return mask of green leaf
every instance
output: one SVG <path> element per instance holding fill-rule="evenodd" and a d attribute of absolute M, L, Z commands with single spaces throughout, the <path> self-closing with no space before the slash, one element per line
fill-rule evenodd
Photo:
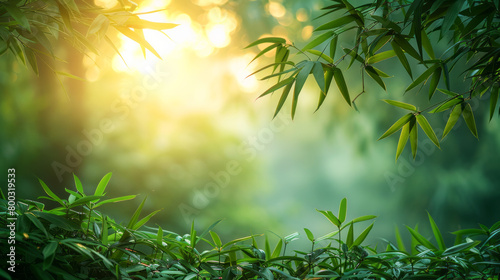
<path fill-rule="evenodd" d="M 353 244 L 353 246 L 357 246 L 361 245 L 361 244 L 366 238 L 369 233 L 373 227 L 374 223 L 373 223 L 365 229 L 356 239 Z"/>
<path fill-rule="evenodd" d="M 396 161 L 397 161 L 405 147 L 408 139 L 409 137 L 409 123 L 408 123 L 403 126 L 398 143 L 396 155 Z"/>
<path fill-rule="evenodd" d="M 304 228 L 304 230 L 306 234 L 308 239 L 312 242 L 314 242 L 315 241 L 313 233 L 308 229 L 306 228 Z"/>
<path fill-rule="evenodd" d="M 443 37 L 446 32 L 448 32 L 450 28 L 453 24 L 458 16 L 459 13 L 464 2 L 463 0 L 456 0 L 450 3 L 453 3 L 447 10 L 444 18 L 440 28 L 441 33 L 440 36 Z"/>
<path fill-rule="evenodd" d="M 374 64 L 379 62 L 393 57 L 397 55 L 396 54 L 394 50 L 388 50 L 374 55 L 368 58 L 366 61 L 367 64 Z"/>
<path fill-rule="evenodd" d="M 417 111 L 417 108 L 413 105 L 410 104 L 397 101 L 384 99 L 383 101 L 391 105 L 405 109 L 413 111 Z"/>
<path fill-rule="evenodd" d="M 409 122 L 410 128 L 409 127 L 410 133 L 410 141 L 412 152 L 413 158 L 415 159 L 417 151 L 418 145 L 418 129 L 416 123 L 416 119 L 413 115 Z"/>
<path fill-rule="evenodd" d="M 31 30 L 29 22 L 23 11 L 18 7 L 17 7 L 15 3 L 11 2 L 2 2 L 2 4 L 10 16 L 15 19 L 17 23 L 24 28 L 31 32 Z M 16 2 L 18 1 L 13 1 Z"/>
<path fill-rule="evenodd" d="M 124 201 L 133 199 L 137 196 L 135 195 L 130 195 L 126 196 L 123 196 L 115 198 L 104 200 L 96 204 L 95 207 L 98 207 L 104 204 L 111 203 L 121 202 Z"/>
<path fill-rule="evenodd" d="M 334 73 L 333 69 L 330 67 L 326 67 L 325 70 L 324 75 L 326 76 L 324 77 L 325 83 L 325 90 L 324 92 L 320 91 L 318 105 L 316 109 L 316 111 L 318 110 L 324 101 L 328 93 L 331 83 L 333 79 Z"/>
<path fill-rule="evenodd" d="M 328 211 L 320 210 L 317 209 L 315 210 L 321 213 L 333 224 L 338 227 L 342 226 L 341 225 L 341 222 L 339 220 L 331 211 Z"/>
<path fill-rule="evenodd" d="M 478 135 L 474 117 L 470 104 L 466 103 L 462 103 L 462 114 L 465 121 L 469 129 L 473 135 L 477 138 L 478 138 Z"/>
<path fill-rule="evenodd" d="M 109 241 L 108 238 L 108 227 L 107 216 L 103 216 L 102 222 L 102 226 L 101 241 L 104 246 L 107 246 Z M 160 229 L 161 231 L 161 226 Z M 160 244 L 161 246 L 161 243 Z"/>
<path fill-rule="evenodd" d="M 97 187 L 94 194 L 96 196 L 100 196 L 104 195 L 104 192 L 107 185 L 112 175 L 111 171 L 110 173 L 108 173 L 102 178 Z"/>
<path fill-rule="evenodd" d="M 439 91 L 450 96 L 454 97 L 458 95 L 457 93 L 444 89 L 436 89 Z"/>
<path fill-rule="evenodd" d="M 333 60 L 335 58 L 336 48 L 337 50 L 338 36 L 336 35 L 331 39 L 330 44 L 330 56 L 332 59 Z"/>
<path fill-rule="evenodd" d="M 386 88 L 385 84 L 382 79 L 381 80 L 379 73 L 373 68 L 375 67 L 370 66 L 366 66 L 365 69 L 366 73 L 376 82 L 385 90 L 386 90 Z"/>
<path fill-rule="evenodd" d="M 42 252 L 44 258 L 43 265 L 43 269 L 46 270 L 51 267 L 52 264 L 55 256 L 56 251 L 58 247 L 58 242 L 56 241 L 50 241 L 44 248 Z"/>
<path fill-rule="evenodd" d="M 415 87 L 421 83 L 425 81 L 429 78 L 431 74 L 433 74 L 435 70 L 439 65 L 440 64 L 434 64 L 434 65 L 430 67 L 425 71 L 413 82 L 409 85 L 405 91 L 406 92 L 407 92 Z"/>
<path fill-rule="evenodd" d="M 420 126 L 429 138 L 438 148 L 440 147 L 439 142 L 432 128 L 427 120 L 423 115 L 420 114 L 416 116 L 416 118 Z"/>
<path fill-rule="evenodd" d="M 431 243 L 426 239 L 419 233 L 415 230 L 410 227 L 406 226 L 409 231 L 414 238 L 422 245 L 429 249 L 433 250 L 437 250 L 437 248 Z"/>
<path fill-rule="evenodd" d="M 295 81 L 296 77 L 293 77 L 293 76 L 279 82 L 271 87 L 259 96 L 258 98 L 260 98 L 273 92 L 281 88 L 282 87 L 287 85 Z"/>
<path fill-rule="evenodd" d="M 75 185 L 77 190 L 80 194 L 85 195 L 82 184 L 78 177 L 74 174 L 73 174 Z"/>
<path fill-rule="evenodd" d="M 463 102 L 464 101 L 462 97 L 461 99 L 460 97 L 458 98 L 453 98 L 441 105 L 434 109 L 429 112 L 432 113 L 436 113 L 441 112 L 447 110 L 455 105 L 456 105 Z"/>
<path fill-rule="evenodd" d="M 431 81 L 429 87 L 429 100 L 431 99 L 436 89 L 439 82 L 442 70 L 442 68 L 441 67 L 437 67 L 432 76 Z"/>
<path fill-rule="evenodd" d="M 304 51 L 308 49 L 311 49 L 319 45 L 324 42 L 335 34 L 335 32 L 331 31 L 324 33 L 317 37 L 311 41 L 304 47 L 303 46 L 302 51 Z M 337 38 L 336 34 L 334 38 Z"/>
<path fill-rule="evenodd" d="M 490 99 L 490 116 L 489 120 L 491 121 L 492 118 L 494 114 L 497 102 L 499 95 L 499 86 L 498 84 L 494 84 L 491 90 Z"/>
<path fill-rule="evenodd" d="M 322 58 L 326 61 L 331 64 L 333 64 L 333 59 L 327 55 L 322 52 L 313 49 L 309 49 L 305 51 L 307 52 Z"/>
<path fill-rule="evenodd" d="M 412 74 L 411 68 L 407 59 L 402 49 L 393 41 L 392 40 L 391 45 L 396 55 L 403 66 L 411 78 L 413 79 Z"/>
<path fill-rule="evenodd" d="M 395 234 L 398 247 L 399 250 L 403 252 L 406 252 L 406 249 L 403 242 L 400 232 L 398 227 L 396 225 L 395 230 Z"/>
<path fill-rule="evenodd" d="M 451 130 L 453 128 L 462 114 L 462 106 L 460 105 L 456 105 L 451 112 L 445 127 L 444 126 L 443 137 L 440 138 L 443 139 Z"/>
<path fill-rule="evenodd" d="M 394 36 L 394 42 L 402 49 L 407 53 L 419 61 L 421 61 L 422 60 L 419 54 L 410 44 L 402 35 L 398 34 Z"/>
<path fill-rule="evenodd" d="M 146 196 L 144 199 L 138 207 L 131 218 L 127 226 L 127 228 L 134 228 L 132 227 L 136 224 L 143 207 L 147 198 Z"/>
<path fill-rule="evenodd" d="M 422 30 L 421 32 L 422 44 L 424 49 L 428 55 L 431 59 L 435 59 L 435 55 L 433 50 L 432 45 L 425 30 Z"/>
<path fill-rule="evenodd" d="M 74 202 L 67 206 L 71 208 L 74 207 L 81 205 L 83 205 L 89 202 L 102 198 L 102 196 L 87 196 L 83 197 L 74 201 Z"/>
<path fill-rule="evenodd" d="M 391 126 L 378 140 L 384 139 L 385 138 L 393 134 L 394 133 L 407 123 L 409 122 L 412 117 L 414 117 L 415 116 L 411 113 L 408 113 L 402 117 Z"/>
<path fill-rule="evenodd" d="M 353 245 L 354 236 L 353 229 L 353 223 L 350 223 L 348 232 L 346 240 L 346 246 L 347 244 L 348 248 L 351 248 Z"/>
<path fill-rule="evenodd" d="M 65 203 L 54 193 L 50 190 L 50 189 L 42 180 L 38 178 L 39 181 L 46 194 L 53 199 L 63 206 L 66 207 Z"/>
<path fill-rule="evenodd" d="M 35 54 L 29 47 L 25 47 L 23 50 L 26 58 L 28 61 L 34 73 L 38 76 L 39 74 L 38 66 L 37 64 L 37 60 Z"/>
<path fill-rule="evenodd" d="M 325 80 L 324 76 L 323 67 L 322 63 L 318 61 L 315 61 L 314 64 L 312 71 L 314 77 L 318 85 L 322 92 L 325 92 Z"/>
<path fill-rule="evenodd" d="M 443 257 L 446 256 L 461 252 L 468 251 L 481 243 L 481 241 L 474 241 L 472 242 L 464 243 L 453 246 L 445 250 L 442 255 Z"/>
<path fill-rule="evenodd" d="M 364 216 L 358 217 L 354 219 L 350 222 L 355 223 L 371 220 L 374 219 L 378 216 L 370 215 L 366 215 Z"/>
<path fill-rule="evenodd" d="M 339 214 L 338 218 L 341 224 L 342 223 L 344 222 L 346 218 L 347 204 L 347 199 L 345 198 L 343 198 L 340 204 L 339 209 Z"/>
<path fill-rule="evenodd" d="M 356 20 L 356 17 L 352 15 L 348 15 L 343 17 L 342 17 L 329 22 L 320 26 L 314 30 L 315 32 L 325 30 L 332 29 L 343 26 L 352 22 Z"/>
<path fill-rule="evenodd" d="M 437 225 L 431 215 L 428 212 L 429 221 L 431 225 L 433 233 L 438 245 L 439 249 L 440 250 L 442 251 L 446 249 L 445 243 L 441 233 Z"/>
<path fill-rule="evenodd" d="M 245 49 L 248 48 L 255 46 L 259 44 L 268 43 L 282 44 L 286 44 L 286 40 L 282 38 L 276 37 L 265 37 L 267 38 L 262 38 L 255 41 L 245 47 Z"/>
<path fill-rule="evenodd" d="M 280 256 L 283 243 L 282 239 L 279 239 L 279 240 L 273 251 L 271 255 L 271 258 L 275 258 Z"/>
<path fill-rule="evenodd" d="M 333 68 L 333 75 L 338 88 L 340 92 L 349 106 L 351 106 L 351 102 L 349 94 L 348 88 L 341 70 L 338 68 Z"/>
<path fill-rule="evenodd" d="M 212 231 L 210 231 L 210 234 L 213 240 L 215 245 L 220 248 L 221 246 L 222 248 L 222 243 L 220 238 L 217 233 L 216 233 Z"/>
<path fill-rule="evenodd" d="M 31 222 L 47 236 L 48 236 L 48 234 L 45 228 L 38 218 L 32 213 L 30 212 L 28 212 L 24 214 Z"/>
<path fill-rule="evenodd" d="M 292 120 L 294 117 L 295 113 L 299 95 L 305 82 L 311 71 L 314 65 L 314 62 L 310 61 L 306 61 L 305 65 L 297 75 L 294 89 L 294 93 L 292 103 Z"/>
<path fill-rule="evenodd" d="M 275 118 L 281 109 L 285 102 L 293 85 L 295 80 L 291 81 L 293 82 L 288 83 L 284 89 L 279 101 L 275 112 L 273 118 Z"/>

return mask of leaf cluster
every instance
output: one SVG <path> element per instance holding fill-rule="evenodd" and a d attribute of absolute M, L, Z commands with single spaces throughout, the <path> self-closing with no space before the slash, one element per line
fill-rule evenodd
<path fill-rule="evenodd" d="M 330 18 L 327 22 L 317 27 L 314 31 L 317 36 L 313 37 L 302 50 L 280 38 L 273 37 L 260 39 L 247 46 L 251 47 L 260 44 L 273 43 L 258 54 L 255 58 L 276 48 L 275 63 L 257 70 L 253 75 L 274 65 L 272 75 L 264 76 L 263 81 L 277 76 L 277 83 L 264 92 L 261 97 L 284 87 L 274 115 L 280 111 L 294 84 L 292 102 L 292 118 L 294 117 L 299 96 L 308 77 L 312 74 L 319 88 L 319 98 L 316 110 L 320 108 L 328 94 L 331 84 L 335 82 L 340 93 L 347 104 L 357 109 L 355 102 L 365 91 L 365 79 L 371 79 L 386 92 L 386 80 L 394 76 L 385 73 L 394 69 L 380 62 L 392 59 L 401 65 L 412 80 L 402 95 L 427 83 L 429 103 L 421 110 L 417 106 L 393 100 L 384 100 L 389 104 L 410 111 L 390 127 L 380 139 L 384 138 L 401 129 L 396 155 L 397 161 L 409 137 L 414 158 L 417 150 L 417 123 L 431 140 L 439 148 L 439 140 L 423 114 L 439 113 L 451 110 L 442 138 L 450 132 L 459 116 L 463 117 L 473 136 L 478 137 L 474 116 L 470 104 L 471 99 L 480 97 L 489 91 L 490 113 L 490 121 L 497 107 L 500 79 L 500 31 L 500 10 L 498 1 L 474 0 L 447 0 L 437 1 L 425 0 L 369 1 L 355 7 L 356 1 L 342 0 L 331 0 L 332 4 L 323 8 L 323 13 L 318 18 Z M 354 82 L 345 80 L 343 73 L 353 65 L 359 65 L 361 72 L 362 91 L 353 98 L 349 89 Z M 457 93 L 452 91 L 450 73 L 465 61 L 468 67 L 460 73 L 469 84 L 465 92 Z M 350 47 L 340 47 L 338 42 L 346 38 L 352 38 L 355 31 L 354 45 Z M 436 53 L 431 38 L 448 47 L 442 54 Z M 426 69 L 416 77 L 414 67 L 422 64 Z M 280 71 L 276 73 L 276 65 L 281 65 Z M 442 80 L 444 84 L 443 89 L 438 88 Z M 296 55 L 290 55 L 290 50 L 295 51 Z M 399 78 L 400 73 L 394 75 Z"/>
<path fill-rule="evenodd" d="M 297 279 L 491 279 L 500 272 L 500 221 L 489 228 L 482 225 L 479 229 L 465 229 L 454 232 L 456 240 L 453 246 L 447 247 L 437 225 L 429 214 L 429 220 L 435 240 L 435 244 L 419 232 L 418 226 L 414 228 L 407 227 L 411 238 L 411 249 L 407 251 L 398 229 L 396 228 L 397 246 L 388 241 L 385 250 L 363 244 L 375 223 L 372 223 L 359 233 L 353 225 L 375 219 L 375 216 L 369 215 L 347 220 L 347 202 L 345 198 L 341 201 L 337 216 L 330 211 L 318 210 L 334 227 L 332 232 L 316 237 L 311 230 L 305 228 L 304 232 L 311 245 L 309 250 L 290 250 L 290 243 L 301 237 L 298 231 L 284 237 L 278 236 L 277 242 L 271 242 L 268 235 L 252 235 L 225 242 L 214 230 L 220 220 L 199 233 L 193 223 L 189 233 L 182 235 L 164 229 L 160 226 L 152 227 L 145 225 L 158 210 L 140 219 L 145 198 L 125 225 L 96 210 L 101 205 L 133 199 L 135 195 L 105 199 L 105 190 L 112 174 L 106 174 L 92 194 L 86 194 L 79 179 L 75 176 L 75 190 L 65 189 L 69 195 L 66 200 L 56 195 L 40 180 L 42 186 L 48 196 L 43 198 L 57 202 L 61 206 L 48 210 L 42 202 L 31 200 L 17 201 L 15 209 L 17 216 L 15 235 L 16 261 L 16 278 L 25 279 L 32 277 L 40 279 Z M 0 202 L 1 224 L 7 224 L 8 203 L 3 195 Z M 0 238 L 5 241 L 10 234 L 6 226 L 0 228 Z M 13 279 L 7 271 L 0 269 L 0 275 L 6 279 Z M 1 242 L 2 250 L 7 251 L 7 242 Z"/>

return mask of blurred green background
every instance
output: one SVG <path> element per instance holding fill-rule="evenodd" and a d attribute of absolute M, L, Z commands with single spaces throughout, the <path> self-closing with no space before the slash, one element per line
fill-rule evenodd
<path fill-rule="evenodd" d="M 258 94 L 272 85 L 246 76 L 272 60 L 267 56 L 248 65 L 259 49 L 243 49 L 246 45 L 262 36 L 282 36 L 301 47 L 312 37 L 313 28 L 328 19 L 313 20 L 328 1 L 307 1 L 166 0 L 160 1 L 139 1 L 139 12 L 167 8 L 165 12 L 148 15 L 147 20 L 173 22 L 182 24 L 166 33 L 170 38 L 158 32 L 146 33 L 146 37 L 164 60 L 160 60 L 149 53 L 145 59 L 138 44 L 120 36 L 115 37 L 125 62 L 103 43 L 101 57 L 79 53 L 65 42 L 54 42 L 57 54 L 68 63 L 40 62 L 40 77 L 36 76 L 10 54 L 0 56 L 1 115 L 0 122 L 0 169 L 16 168 L 17 198 L 35 199 L 44 193 L 35 178 L 41 178 L 58 193 L 63 194 L 65 188 L 74 188 L 72 173 L 76 174 L 90 192 L 107 172 L 114 172 L 107 191 L 108 197 L 139 193 L 141 198 L 106 207 L 103 211 L 123 221 L 130 216 L 144 196 L 148 196 L 146 210 L 163 209 L 151 222 L 178 233 L 187 232 L 193 219 L 200 228 L 207 227 L 218 219 L 225 219 L 216 230 L 226 239 L 271 231 L 283 237 L 298 230 L 305 239 L 302 228 L 307 227 L 320 236 L 334 229 L 314 208 L 336 212 L 342 197 L 348 198 L 348 218 L 371 214 L 378 216 L 369 244 L 380 242 L 379 236 L 392 240 L 395 225 L 427 227 L 427 211 L 433 216 L 443 233 L 483 224 L 490 225 L 500 218 L 500 181 L 500 124 L 497 116 L 489 123 L 481 104 L 475 106 L 480 141 L 475 140 L 460 119 L 453 132 L 443 141 L 441 151 L 422 137 L 417 158 L 413 160 L 408 149 L 395 163 L 396 136 L 379 142 L 378 138 L 403 112 L 380 101 L 385 98 L 400 100 L 411 78 L 399 75 L 388 82 L 387 94 L 368 83 L 368 92 L 358 100 L 359 113 L 346 105 L 333 87 L 321 110 L 315 113 L 318 92 L 311 77 L 301 98 L 296 118 L 292 122 L 288 106 L 276 118 L 272 119 L 278 96 L 256 100 Z M 353 68 L 345 74 L 353 95 L 361 91 L 360 70 Z M 54 75 L 50 69 L 54 67 L 86 79 L 81 81 Z M 391 74 L 402 73 L 399 64 L 389 59 L 384 68 Z M 416 103 L 427 100 L 426 94 L 407 93 L 406 99 Z M 436 118 L 429 120 L 438 133 L 447 120 Z M 454 91 L 467 86 L 459 76 L 455 76 Z M 112 1 L 96 0 L 96 5 L 109 5 Z M 340 45 L 349 46 L 354 43 L 345 38 Z M 446 48 L 436 40 L 436 50 Z"/>

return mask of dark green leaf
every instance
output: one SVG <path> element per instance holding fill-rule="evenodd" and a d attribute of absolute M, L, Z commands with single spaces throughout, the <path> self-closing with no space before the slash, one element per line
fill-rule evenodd
<path fill-rule="evenodd" d="M 20 8 L 16 6 L 15 1 L 8 1 L 6 2 L 2 2 L 2 4 L 7 11 L 18 24 L 24 28 L 31 32 L 31 30 L 29 22 L 25 14 Z"/>
<path fill-rule="evenodd" d="M 492 118 L 494 114 L 498 98 L 499 94 L 499 86 L 498 84 L 494 84 L 491 90 L 490 101 L 490 116 L 489 120 L 491 121 Z"/>
<path fill-rule="evenodd" d="M 337 37 L 333 31 L 329 31 L 329 32 L 324 33 L 312 40 L 303 48 L 302 47 L 302 51 L 304 51 L 308 49 L 311 49 L 319 45 L 324 42 L 328 39 L 334 35 L 335 35 L 333 39 L 332 37 L 332 40 Z"/>
<path fill-rule="evenodd" d="M 320 31 L 325 30 L 332 29 L 343 26 L 352 22 L 356 20 L 356 17 L 351 15 L 347 15 L 347 16 L 342 17 L 329 22 L 320 26 L 313 31 Z"/>
<path fill-rule="evenodd" d="M 440 64 L 434 64 L 425 71 L 413 82 L 409 85 L 405 91 L 406 92 L 407 92 L 417 86 L 421 83 L 425 81 L 433 74 L 435 70 L 439 65 Z"/>
<path fill-rule="evenodd" d="M 481 243 L 480 241 L 474 241 L 472 242 L 464 243 L 453 246 L 447 249 L 443 252 L 442 256 L 446 256 L 451 255 L 456 253 L 461 252 L 467 251 L 473 248 Z"/>
<path fill-rule="evenodd" d="M 411 78 L 413 79 L 412 74 L 411 68 L 407 59 L 402 49 L 393 41 L 392 40 L 391 45 L 392 47 L 399 60 Z"/>
<path fill-rule="evenodd" d="M 425 30 L 422 30 L 421 34 L 422 42 L 423 47 L 426 52 L 431 59 L 435 59 L 435 56 L 434 51 L 432 47 L 432 45 Z"/>
<path fill-rule="evenodd" d="M 441 26 L 440 28 L 441 30 L 441 35 L 439 36 L 443 37 L 446 32 L 448 32 L 451 27 L 455 21 L 459 13 L 460 12 L 464 2 L 463 0 L 456 0 L 452 2 L 453 4 L 447 10 Z"/>
<path fill-rule="evenodd" d="M 348 104 L 350 106 L 351 106 L 351 102 L 348 89 L 343 75 L 341 70 L 338 68 L 333 68 L 333 75 L 336 83 L 342 95 Z"/>
<path fill-rule="evenodd" d="M 337 47 L 338 40 L 338 36 L 335 36 L 331 39 L 330 44 L 330 56 L 332 59 L 332 61 L 335 57 L 335 55 Z"/>
<path fill-rule="evenodd" d="M 422 60 L 419 54 L 402 35 L 397 34 L 397 35 L 394 36 L 394 42 L 402 49 L 407 53 L 416 59 L 420 61 Z"/>
<path fill-rule="evenodd" d="M 415 230 L 410 227 L 406 226 L 409 231 L 414 238 L 422 245 L 429 249 L 433 250 L 437 250 L 437 248 L 424 237 L 419 233 Z"/>
<path fill-rule="evenodd" d="M 430 222 L 434 236 L 437 242 L 439 249 L 439 250 L 444 251 L 446 248 L 442 235 L 437 225 L 429 212 L 428 214 L 429 222 Z"/>
<path fill-rule="evenodd" d="M 381 78 L 379 74 L 374 68 L 375 67 L 370 66 L 366 66 L 365 69 L 366 73 L 375 81 L 385 90 L 386 90 L 386 88 L 385 84 Z"/>
<path fill-rule="evenodd" d="M 431 81 L 429 87 L 429 99 L 431 99 L 436 89 L 439 82 L 442 70 L 442 68 L 441 67 L 437 67 L 432 76 Z"/>
<path fill-rule="evenodd" d="M 348 248 L 351 248 L 353 245 L 354 240 L 353 223 L 350 223 L 348 232 L 346 240 L 346 244 Z"/>
<path fill-rule="evenodd" d="M 274 118 L 275 118 L 281 109 L 285 102 L 294 83 L 294 79 L 292 82 L 288 83 L 284 89 L 279 101 L 273 117 Z"/>
<path fill-rule="evenodd" d="M 42 187 L 49 197 L 50 197 L 56 201 L 60 204 L 65 207 L 65 203 L 54 193 L 53 193 L 47 185 L 40 179 L 38 179 Z"/>
<path fill-rule="evenodd" d="M 353 246 L 357 246 L 361 245 L 361 244 L 366 238 L 369 233 L 373 227 L 374 223 L 370 224 L 356 239 L 353 244 Z"/>
<path fill-rule="evenodd" d="M 323 66 L 321 62 L 317 61 L 314 64 L 312 71 L 314 77 L 318 85 L 322 92 L 325 92 L 325 81 L 324 77 Z"/>
<path fill-rule="evenodd" d="M 396 54 L 394 50 L 388 50 L 374 55 L 368 58 L 366 61 L 367 64 L 374 64 L 379 62 L 393 57 L 397 55 Z"/>

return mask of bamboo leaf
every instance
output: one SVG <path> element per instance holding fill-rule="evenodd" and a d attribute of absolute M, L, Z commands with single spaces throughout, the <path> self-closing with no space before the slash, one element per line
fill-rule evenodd
<path fill-rule="evenodd" d="M 97 187 L 95 191 L 94 196 L 102 196 L 104 193 L 106 187 L 110 179 L 111 179 L 112 173 L 108 173 L 102 178 Z"/>
<path fill-rule="evenodd" d="M 405 147 L 408 139 L 409 137 L 409 123 L 408 123 L 404 125 L 402 129 L 398 143 L 396 157 L 396 161 L 397 161 Z"/>
<path fill-rule="evenodd" d="M 293 81 L 289 83 L 288 83 L 284 89 L 279 101 L 273 117 L 274 118 L 275 118 L 281 109 L 285 102 L 294 83 L 294 81 Z"/>
<path fill-rule="evenodd" d="M 319 97 L 318 105 L 316 109 L 316 111 L 318 110 L 324 101 L 328 93 L 331 83 L 333 79 L 334 72 L 332 68 L 330 67 L 326 67 L 325 70 L 324 75 L 326 76 L 324 77 L 325 83 L 325 89 L 324 93 L 323 91 L 320 92 Z"/>
<path fill-rule="evenodd" d="M 438 148 L 440 147 L 439 142 L 432 128 L 427 120 L 423 115 L 420 114 L 416 116 L 417 121 L 425 133 L 429 138 Z"/>
<path fill-rule="evenodd" d="M 379 62 L 393 57 L 397 55 L 396 54 L 394 50 L 388 50 L 374 55 L 368 58 L 366 61 L 367 64 L 374 64 Z"/>
<path fill-rule="evenodd" d="M 347 199 L 345 198 L 343 198 L 340 204 L 339 209 L 339 214 L 338 218 L 341 224 L 342 223 L 344 222 L 346 218 L 347 204 Z"/>
<path fill-rule="evenodd" d="M 411 113 L 408 113 L 402 117 L 391 126 L 378 140 L 384 139 L 385 138 L 391 135 L 401 128 L 403 126 L 410 121 L 410 119 L 415 116 Z"/>
<path fill-rule="evenodd" d="M 313 233 L 308 229 L 306 228 L 304 228 L 304 230 L 306 234 L 308 239 L 312 242 L 314 242 L 315 241 Z"/>
<path fill-rule="evenodd" d="M 439 65 L 440 64 L 434 64 L 434 65 L 430 67 L 425 71 L 413 82 L 409 85 L 405 91 L 406 92 L 407 92 L 415 87 L 421 83 L 425 81 L 433 74 L 435 70 Z"/>
<path fill-rule="evenodd" d="M 267 38 L 262 38 L 255 41 L 244 48 L 246 49 L 255 46 L 259 44 L 267 43 L 282 44 L 286 44 L 286 40 L 282 38 L 276 37 L 265 37 Z"/>
<path fill-rule="evenodd" d="M 353 223 L 350 223 L 348 232 L 346 240 L 346 245 L 349 247 L 347 248 L 351 248 L 353 245 L 354 240 Z"/>
<path fill-rule="evenodd" d="M 338 40 L 338 36 L 336 35 L 331 39 L 330 44 L 330 56 L 332 59 L 332 61 L 335 57 L 336 50 L 337 48 Z"/>
<path fill-rule="evenodd" d="M 407 53 L 419 61 L 423 60 L 422 59 L 419 54 L 411 45 L 402 35 L 397 34 L 397 35 L 394 36 L 394 42 L 402 49 Z"/>
<path fill-rule="evenodd" d="M 318 85 L 322 92 L 325 92 L 325 80 L 324 76 L 323 67 L 322 63 L 318 61 L 315 61 L 314 64 L 312 71 L 314 77 Z"/>
<path fill-rule="evenodd" d="M 56 201 L 63 206 L 66 207 L 65 203 L 54 193 L 50 190 L 50 189 L 42 180 L 38 178 L 39 181 L 42 187 L 49 197 L 50 197 Z"/>
<path fill-rule="evenodd" d="M 333 68 L 333 75 L 338 88 L 348 105 L 351 106 L 351 102 L 349 94 L 348 88 L 341 70 L 338 68 Z"/>
<path fill-rule="evenodd" d="M 330 31 L 320 35 L 311 41 L 304 47 L 303 46 L 302 51 L 304 51 L 308 49 L 312 49 L 317 46 L 321 44 L 331 37 L 336 33 L 332 31 Z M 337 38 L 336 34 L 334 38 Z"/>
<path fill-rule="evenodd" d="M 450 114 L 448 120 L 444 129 L 442 139 L 449 133 L 456 123 L 462 113 L 462 107 L 459 103 L 458 105 L 456 105 Z"/>
<path fill-rule="evenodd" d="M 455 105 L 463 102 L 463 98 L 452 98 L 452 99 L 448 101 L 434 109 L 429 112 L 432 113 L 436 113 L 441 112 L 447 110 Z"/>
<path fill-rule="evenodd" d="M 273 251 L 271 255 L 271 258 L 275 258 L 280 256 L 283 243 L 282 239 L 279 239 L 279 240 Z"/>
<path fill-rule="evenodd" d="M 375 67 L 369 66 L 367 66 L 364 68 L 366 73 L 376 82 L 385 90 L 386 90 L 386 88 L 385 84 L 381 78 L 379 74 L 374 68 Z"/>
<path fill-rule="evenodd" d="M 317 50 L 309 49 L 305 51 L 307 52 L 322 58 L 326 61 L 331 64 L 333 64 L 333 59 L 327 55 L 322 52 L 321 52 Z"/>
<path fill-rule="evenodd" d="M 437 250 L 437 248 L 431 243 L 426 239 L 419 233 L 415 230 L 410 227 L 406 226 L 409 231 L 411 234 L 415 239 L 417 241 L 422 245 L 429 249 L 433 250 Z"/>
<path fill-rule="evenodd" d="M 491 90 L 490 99 L 490 116 L 489 120 L 491 121 L 492 118 L 494 114 L 497 102 L 499 95 L 499 86 L 498 84 L 494 84 Z"/>
<path fill-rule="evenodd" d="M 10 1 L 5 2 L 1 2 L 3 6 L 11 17 L 21 26 L 31 32 L 31 30 L 29 22 L 25 14 L 25 13 L 14 3 L 18 1 Z"/>
<path fill-rule="evenodd" d="M 325 30 L 332 29 L 343 26 L 352 22 L 356 20 L 356 17 L 352 15 L 348 15 L 343 17 L 342 17 L 329 22 L 320 26 L 314 30 L 315 32 Z"/>
<path fill-rule="evenodd" d="M 398 227 L 396 225 L 395 230 L 395 234 L 398 247 L 399 250 L 403 252 L 406 252 L 406 249 L 403 242 L 400 232 Z"/>
<path fill-rule="evenodd" d="M 478 138 L 478 135 L 475 121 L 471 106 L 469 105 L 471 104 L 462 103 L 462 115 L 469 129 L 473 135 L 477 138 Z"/>
<path fill-rule="evenodd" d="M 133 225 L 132 229 L 135 230 L 139 229 L 140 227 L 146 223 L 157 213 L 162 210 L 156 210 L 137 222 Z"/>
<path fill-rule="evenodd" d="M 163 30 L 170 29 L 174 28 L 180 24 L 169 23 L 159 22 L 154 22 L 146 20 L 141 19 L 137 16 L 130 16 L 125 23 L 126 26 L 131 28 L 138 29 L 144 29 Z"/>
<path fill-rule="evenodd" d="M 434 94 L 440 79 L 442 68 L 441 67 L 437 67 L 432 76 L 431 81 L 429 87 L 429 100 L 431 99 Z"/>
<path fill-rule="evenodd" d="M 374 223 L 370 224 L 356 239 L 353 244 L 353 246 L 357 246 L 361 245 L 361 244 L 366 238 L 369 233 L 373 227 Z"/>
<path fill-rule="evenodd" d="M 123 196 L 110 199 L 104 200 L 96 204 L 95 207 L 98 207 L 104 204 L 120 202 L 133 199 L 137 196 L 135 195 L 129 195 L 127 196 Z"/>
<path fill-rule="evenodd" d="M 437 225 L 431 215 L 428 213 L 429 222 L 430 222 L 433 233 L 438 245 L 439 249 L 439 250 L 444 251 L 446 248 L 442 235 Z"/>
<path fill-rule="evenodd" d="M 339 220 L 331 211 L 328 211 L 320 210 L 317 209 L 315 210 L 321 213 L 333 224 L 338 227 L 342 226 L 341 225 L 341 222 Z"/>
<path fill-rule="evenodd" d="M 292 120 L 294 117 L 295 113 L 299 95 L 302 89 L 302 88 L 306 81 L 314 65 L 314 62 L 310 61 L 308 61 L 298 74 L 296 78 L 295 86 L 294 89 L 294 93 L 292 103 Z"/>
<path fill-rule="evenodd" d="M 140 44 L 140 46 L 147 49 L 157 57 L 161 60 L 161 57 L 151 45 L 145 40 L 143 36 L 140 35 L 136 32 L 126 27 L 118 25 L 114 25 L 115 29 L 116 29 L 121 33 L 127 37 L 135 41 Z M 135 31 L 139 31 L 141 30 L 137 30 Z"/>
<path fill-rule="evenodd" d="M 443 37 L 446 32 L 448 32 L 458 16 L 464 2 L 463 0 L 456 0 L 452 2 L 453 4 L 448 8 L 440 28 L 440 32 L 441 32 L 440 36 Z"/>
<path fill-rule="evenodd" d="M 393 41 L 392 40 L 391 45 L 392 47 L 399 60 L 411 78 L 413 79 L 412 74 L 411 68 L 407 59 L 402 49 Z"/>
<path fill-rule="evenodd" d="M 391 105 L 405 109 L 413 111 L 417 111 L 417 108 L 413 105 L 410 104 L 397 101 L 384 99 L 383 101 Z"/>
<path fill-rule="evenodd" d="M 422 44 L 424 49 L 428 55 L 431 59 L 435 59 L 435 56 L 434 51 L 432 47 L 432 45 L 425 30 L 422 30 L 421 32 Z"/>
<path fill-rule="evenodd" d="M 415 116 L 412 116 L 412 117 L 409 123 L 410 137 L 410 141 L 412 153 L 413 158 L 415 159 L 417 153 L 418 143 L 418 129 L 416 123 Z"/>
<path fill-rule="evenodd" d="M 295 80 L 295 76 L 294 78 L 293 76 L 288 78 L 284 80 L 283 80 L 272 86 L 258 97 L 259 98 L 260 98 L 273 92 L 284 86 L 285 86 L 291 83 Z"/>
<path fill-rule="evenodd" d="M 213 240 L 215 245 L 219 248 L 222 246 L 222 243 L 220 238 L 217 233 L 213 232 L 214 231 L 209 231 L 211 236 Z"/>
<path fill-rule="evenodd" d="M 76 188 L 79 193 L 83 195 L 85 195 L 82 184 L 78 177 L 74 174 L 73 175 L 74 179 Z"/>

